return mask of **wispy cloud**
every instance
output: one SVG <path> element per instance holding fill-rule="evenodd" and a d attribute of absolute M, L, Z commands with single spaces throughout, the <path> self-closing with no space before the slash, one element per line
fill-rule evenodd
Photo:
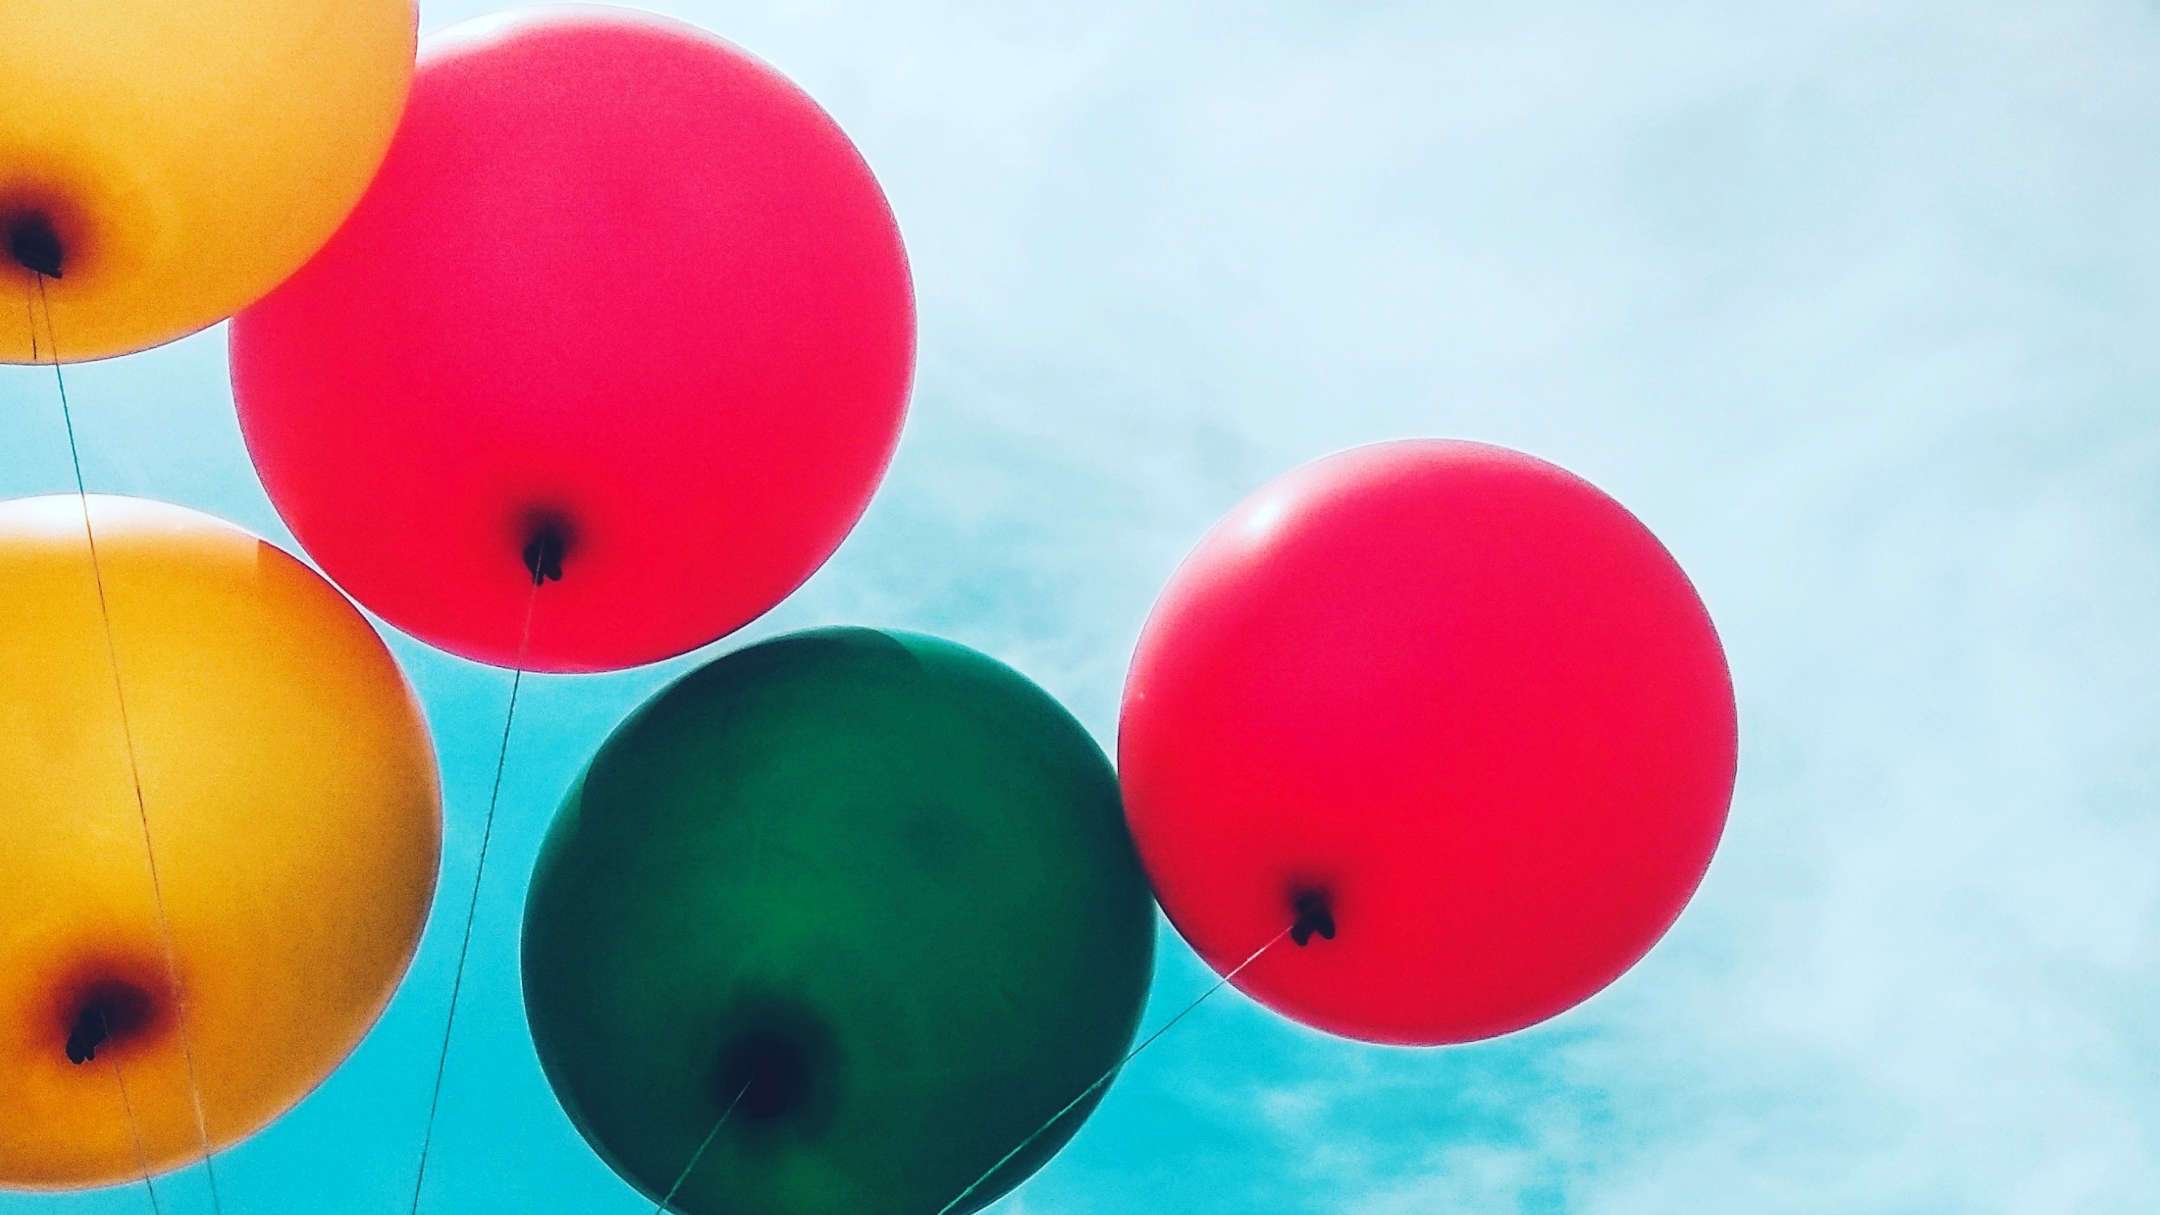
<path fill-rule="evenodd" d="M 2160 42 L 2148 7 L 2095 4 L 1664 8 L 1648 13 L 1581 4 L 1487 18 L 1386 5 L 1347 19 L 1180 17 L 1091 23 L 1068 58 L 1050 35 L 999 44 L 1038 138 L 997 172 L 941 161 L 993 215 L 929 220 L 916 243 L 974 251 L 924 275 L 936 344 L 926 348 L 925 402 L 950 440 L 911 452 L 916 469 L 1003 466 L 944 489 L 960 519 L 986 484 L 1013 568 L 994 576 L 1030 606 L 984 619 L 984 637 L 1045 664 L 1105 734 L 1128 634 L 1177 553 L 1229 500 L 1287 464 L 1347 443 L 1402 433 L 1468 433 L 1518 443 L 1580 467 L 1637 506 L 1697 574 L 1729 638 L 1744 703 L 1747 755 L 1731 838 L 1694 911 L 1638 974 L 1552 1031 L 1440 1057 L 1321 1046 L 1252 1055 L 1219 1115 L 1314 1212 L 2134 1210 L 2160 1189 L 2160 1043 L 2148 1017 L 2160 907 L 2154 768 L 2160 658 L 2145 622 L 2160 596 L 2160 429 L 2153 422 L 2157 174 L 2146 148 L 2160 101 L 2147 65 Z M 1213 1060 L 1194 1065 L 1202 1090 L 1236 1076 Z"/>

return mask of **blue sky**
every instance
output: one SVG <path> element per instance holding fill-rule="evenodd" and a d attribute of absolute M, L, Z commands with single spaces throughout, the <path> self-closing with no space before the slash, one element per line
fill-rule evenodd
<path fill-rule="evenodd" d="M 1718 3 L 1121 3 L 661 3 L 770 59 L 817 95 L 857 139 L 889 191 L 910 244 L 923 314 L 919 388 L 895 469 L 861 528 L 802 593 L 729 644 L 810 623 L 855 622 L 932 630 L 998 654 L 1045 683 L 1110 743 L 1124 663 L 1152 596 L 1205 525 L 1269 476 L 1340 446 L 1410 434 L 1470 436 L 1530 449 L 1601 483 L 1655 527 L 1695 577 L 1728 642 L 1743 711 L 1740 787 L 1726 844 L 1694 906 L 1662 947 L 1613 990 L 1544 1028 L 1478 1047 L 1418 1053 L 1328 1041 L 1225 995 L 1139 1061 L 1067 1152 L 998 1209 L 1006 1215 L 1296 1214 L 2145 1212 L 2160 1189 L 2160 832 L 2154 772 L 2160 761 L 2160 421 L 2160 158 L 2160 7 L 2130 0 Z M 588 1152 L 560 1115 L 534 1063 L 518 1006 L 514 939 L 525 873 L 563 784 L 618 717 L 685 663 L 614 677 L 528 681 L 431 1170 L 428 1211 L 646 1211 Z M 393 639 L 435 727 L 448 797 L 446 883 L 421 956 L 389 1014 L 349 1065 L 290 1116 L 220 1160 L 228 1212 L 402 1210 L 508 678 Z M 289 544 L 247 464 L 231 412 L 221 331 L 70 375 L 91 485 L 209 509 Z M 70 486 L 49 373 L 0 368 L 0 494 Z M 140 1188 L 70 1198 L 0 1196 L 0 1212 L 142 1212 Z M 1166 936 L 1151 1021 L 1200 992 L 1208 976 Z M 168 1214 L 209 1209 L 196 1176 L 162 1186 Z M 430 29 L 485 9 L 424 0 Z"/>

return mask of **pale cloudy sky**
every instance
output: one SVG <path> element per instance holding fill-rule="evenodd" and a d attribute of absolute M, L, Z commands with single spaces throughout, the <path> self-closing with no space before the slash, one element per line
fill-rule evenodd
<path fill-rule="evenodd" d="M 808 589 L 747 636 L 829 620 L 926 628 L 1000 654 L 1068 700 L 1108 745 L 1125 657 L 1155 591 L 1209 521 L 1274 473 L 1344 445 L 1417 433 L 1504 441 L 1575 468 L 1632 505 L 1694 574 L 1728 642 L 1742 703 L 1743 763 L 1730 834 L 1699 899 L 1663 947 L 1617 987 L 1553 1025 L 1478 1048 L 1414 1053 L 1334 1043 L 1223 996 L 1137 1063 L 1069 1151 L 999 1209 L 1006 1215 L 1233 1214 L 2144 1213 L 2160 1190 L 2160 418 L 2160 168 L 2160 6 L 2128 0 L 1762 3 L 865 3 L 661 3 L 770 59 L 816 94 L 856 137 L 894 198 L 915 264 L 924 327 L 917 401 L 894 473 L 862 528 Z M 523 880 L 555 796 L 609 725 L 683 665 L 528 686 L 431 1179 L 430 1211 L 644 1210 L 584 1149 L 538 1077 L 518 1012 L 513 944 Z M 444 913 L 384 1026 L 326 1089 L 222 1164 L 228 1212 L 401 1210 L 456 938 Z M 218 333 L 72 375 L 93 486 L 181 500 L 283 538 L 237 442 Z M 463 897 L 506 680 L 399 642 L 438 732 L 451 806 L 445 894 Z M 48 376 L 0 369 L 0 493 L 69 485 Z M 70 1199 L 0 1197 L 0 1213 L 144 1211 L 140 1189 Z M 1153 1017 L 1198 994 L 1208 976 L 1166 935 Z M 163 1189 L 169 1215 L 208 1210 L 196 1178 Z M 485 6 L 423 0 L 431 29 Z"/>

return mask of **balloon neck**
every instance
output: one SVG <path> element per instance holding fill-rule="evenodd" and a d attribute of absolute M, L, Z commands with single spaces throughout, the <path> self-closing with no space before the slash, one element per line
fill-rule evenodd
<path fill-rule="evenodd" d="M 563 559 L 567 546 L 565 531 L 560 525 L 552 522 L 545 522 L 536 526 L 522 551 L 522 558 L 536 588 L 548 581 L 560 581 L 563 576 Z"/>
<path fill-rule="evenodd" d="M 93 1061 L 101 1049 L 144 1028 L 151 1021 L 152 1007 L 150 997 L 140 989 L 124 982 L 106 981 L 92 986 L 84 995 L 72 1019 L 65 1045 L 66 1058 L 77 1066 Z"/>
<path fill-rule="evenodd" d="M 714 1096 L 725 1105 L 734 1105 L 734 1116 L 753 1123 L 776 1121 L 800 1109 L 806 1102 L 813 1084 L 812 1051 L 796 1036 L 775 1028 L 756 1028 L 738 1034 L 724 1047 Z"/>
<path fill-rule="evenodd" d="M 65 251 L 58 232 L 50 217 L 39 211 L 26 211 L 9 219 L 6 224 L 7 254 L 20 266 L 36 275 L 57 280 L 63 277 Z"/>
<path fill-rule="evenodd" d="M 1312 889 L 1300 889 L 1292 893 L 1293 922 L 1290 931 L 1291 939 L 1301 948 L 1307 946 L 1314 936 L 1330 941 L 1335 939 L 1337 930 L 1330 898 L 1325 892 Z"/>

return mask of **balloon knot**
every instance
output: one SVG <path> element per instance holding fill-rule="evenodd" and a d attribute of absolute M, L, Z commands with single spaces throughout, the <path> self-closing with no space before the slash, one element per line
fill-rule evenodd
<path fill-rule="evenodd" d="M 560 581 L 563 576 L 564 539 L 560 530 L 552 526 L 542 526 L 523 549 L 523 561 L 532 578 L 533 585 L 537 587 L 546 581 Z"/>
<path fill-rule="evenodd" d="M 116 979 L 103 979 L 92 984 L 78 996 L 72 1017 L 68 1023 L 65 1052 L 70 1062 L 78 1066 L 94 1060 L 99 1052 L 117 1041 L 123 1041 L 149 1028 L 156 1019 L 155 1005 L 148 994 L 131 983 Z"/>
<path fill-rule="evenodd" d="M 772 1029 L 754 1029 L 735 1036 L 724 1050 L 718 1090 L 733 1090 L 737 1095 L 730 1104 L 739 1104 L 741 1114 L 748 1121 L 765 1122 L 786 1116 L 803 1103 L 812 1083 L 814 1065 L 810 1051 L 795 1035 Z"/>
<path fill-rule="evenodd" d="M 1336 936 L 1336 925 L 1327 895 L 1317 890 L 1300 890 L 1293 895 L 1292 904 L 1295 917 L 1290 933 L 1295 944 L 1301 948 L 1306 946 L 1315 934 L 1331 942 Z"/>
<path fill-rule="evenodd" d="M 72 1064 L 79 1066 L 95 1059 L 98 1049 L 108 1041 L 110 1036 L 109 1020 L 100 1002 L 90 1002 L 80 1010 L 74 1022 L 66 1043 L 66 1054 Z"/>
<path fill-rule="evenodd" d="M 38 211 L 21 213 L 8 222 L 6 236 L 9 255 L 20 265 L 35 274 L 57 280 L 63 277 L 64 249 L 57 231 L 48 217 Z"/>

